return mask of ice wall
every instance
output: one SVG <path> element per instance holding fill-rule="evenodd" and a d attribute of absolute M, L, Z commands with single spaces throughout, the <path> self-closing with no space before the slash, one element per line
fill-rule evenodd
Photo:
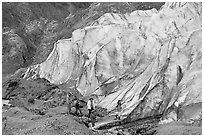
<path fill-rule="evenodd" d="M 37 76 L 48 79 L 51 83 L 58 84 L 66 83 L 72 74 L 78 75 L 77 88 L 82 95 L 87 96 L 95 94 L 98 98 L 98 105 L 106 108 L 110 111 L 114 109 L 118 100 L 122 100 L 122 115 L 127 115 L 134 111 L 139 115 L 146 116 L 155 113 L 161 113 L 176 102 L 184 106 L 194 103 L 202 102 L 202 98 L 201 94 L 202 90 L 202 24 L 202 7 L 201 3 L 166 3 L 159 12 L 155 9 L 144 11 L 135 11 L 130 14 L 121 14 L 109 13 L 105 14 L 89 26 L 74 31 L 71 39 L 66 39 L 60 40 L 54 45 L 54 49 L 45 62 L 31 67 L 27 70 L 24 78 L 31 78 Z"/>

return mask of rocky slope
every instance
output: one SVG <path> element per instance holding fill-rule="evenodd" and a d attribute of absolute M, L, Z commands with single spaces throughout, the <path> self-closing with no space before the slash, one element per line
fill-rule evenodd
<path fill-rule="evenodd" d="M 53 48 L 53 44 L 57 39 L 57 34 L 61 24 L 64 20 L 70 13 L 72 9 L 69 7 L 73 4 L 65 3 L 25 3 L 2 3 L 2 10 L 3 40 L 3 74 L 9 74 L 15 72 L 17 69 L 28 66 L 34 62 L 44 60 L 52 49 Z M 83 7 L 83 2 L 79 8 L 85 8 L 90 5 Z M 77 5 L 75 8 L 77 9 Z"/>
<path fill-rule="evenodd" d="M 11 107 L 10 109 L 6 109 L 4 108 L 2 112 L 2 134 L 5 135 L 91 135 L 95 134 L 94 132 L 87 127 L 82 123 L 79 122 L 79 118 L 75 116 L 69 116 L 65 115 L 66 111 L 66 106 L 64 106 L 53 108 L 55 107 L 48 109 L 50 110 L 46 110 L 46 114 L 44 113 L 39 113 L 41 109 L 41 108 L 46 105 L 42 103 L 44 102 L 36 99 L 33 106 L 33 104 L 24 102 L 24 106 L 25 105 L 29 111 L 25 110 L 25 108 L 21 107 Z"/>
<path fill-rule="evenodd" d="M 201 79 L 202 69 L 201 61 L 202 59 L 202 24 L 201 3 L 181 3 L 177 4 L 167 3 L 158 11 L 155 9 L 143 11 L 139 10 L 133 12 L 129 14 L 123 14 L 109 13 L 105 14 L 84 28 L 75 30 L 72 34 L 72 38 L 68 39 L 63 39 L 56 42 L 53 50 L 47 59 L 42 63 L 30 67 L 25 74 L 24 78 L 38 77 L 45 78 L 52 83 L 57 84 L 66 83 L 70 79 L 77 75 L 77 81 L 76 86 L 79 92 L 84 96 L 96 95 L 98 100 L 98 105 L 105 108 L 109 111 L 113 110 L 118 100 L 122 100 L 122 110 L 121 115 L 126 116 L 131 119 L 136 119 L 158 114 L 162 114 L 175 105 L 184 107 L 193 104 L 202 102 L 201 92 L 202 86 Z M 200 107 L 196 114 L 197 116 L 202 112 Z"/>

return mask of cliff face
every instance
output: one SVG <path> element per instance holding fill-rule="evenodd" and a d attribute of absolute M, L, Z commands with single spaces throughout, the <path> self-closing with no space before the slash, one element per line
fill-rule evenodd
<path fill-rule="evenodd" d="M 84 96 L 96 95 L 98 100 L 97 104 L 102 107 L 107 108 L 109 112 L 114 109 L 118 100 L 122 100 L 122 110 L 121 114 L 125 116 L 129 115 L 132 119 L 154 115 L 161 114 L 173 105 L 185 107 L 191 104 L 202 102 L 202 75 L 202 14 L 201 3 L 167 3 L 158 11 L 155 9 L 143 11 L 138 10 L 128 14 L 121 14 L 109 13 L 105 14 L 84 28 L 75 30 L 72 34 L 72 38 L 68 39 L 62 39 L 55 43 L 54 48 L 48 58 L 43 63 L 32 66 L 28 69 L 24 77 L 28 79 L 36 77 L 47 78 L 51 83 L 58 84 L 66 83 L 71 79 L 77 78 L 76 86 L 80 93 Z"/>

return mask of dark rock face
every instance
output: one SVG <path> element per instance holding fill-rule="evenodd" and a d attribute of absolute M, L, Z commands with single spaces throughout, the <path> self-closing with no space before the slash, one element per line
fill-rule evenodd
<path fill-rule="evenodd" d="M 43 57 L 47 55 L 46 52 L 49 53 L 52 48 L 52 44 L 56 41 L 56 33 L 57 27 L 59 22 L 65 18 L 69 13 L 69 11 L 64 9 L 70 9 L 66 6 L 70 6 L 68 4 L 58 3 L 3 3 L 2 13 L 3 13 L 3 44 L 3 73 L 7 74 L 16 72 L 14 71 L 20 68 L 26 67 L 36 61 L 39 58 L 33 57 L 38 54 L 43 61 Z M 63 9 L 61 4 L 63 4 Z M 6 54 L 9 52 L 11 54 Z M 42 53 L 46 53 L 42 55 Z"/>
<path fill-rule="evenodd" d="M 14 73 L 17 69 L 22 68 L 35 64 L 43 62 L 49 55 L 53 48 L 53 44 L 58 40 L 64 38 L 70 38 L 73 30 L 84 27 L 88 25 L 101 16 L 105 13 L 109 12 L 118 13 L 129 13 L 137 9 L 144 10 L 154 8 L 158 9 L 165 3 L 141 3 L 143 2 L 135 3 L 89 3 L 83 2 L 77 3 L 68 3 L 64 2 L 56 3 L 51 2 L 45 3 L 32 2 L 28 3 L 24 2 L 18 3 L 12 3 L 2 2 L 2 15 L 3 37 L 2 41 L 3 53 L 2 51 L 3 59 L 3 74 L 10 74 Z"/>
<path fill-rule="evenodd" d="M 3 44 L 2 51 L 2 55 L 3 53 L 2 60 L 2 66 L 3 74 L 12 73 L 14 73 L 17 69 L 21 68 L 26 67 L 32 63 L 32 56 L 34 55 L 35 49 L 31 44 L 30 46 L 30 42 L 26 40 L 23 40 L 26 38 L 18 32 L 19 31 L 14 29 L 10 29 L 7 31 L 3 32 L 3 37 L 2 42 L 3 40 L 2 46 Z"/>
<path fill-rule="evenodd" d="M 27 3 L 29 2 L 11 3 L 6 3 L 6 2 L 2 4 L 3 21 L 2 23 L 3 27 L 19 27 L 24 24 L 30 23 L 30 21 L 37 20 L 41 18 L 46 18 L 49 20 L 63 20 L 70 12 L 70 8 L 68 7 L 72 6 L 68 3 L 50 3 L 52 2 L 45 3 L 33 2 Z"/>

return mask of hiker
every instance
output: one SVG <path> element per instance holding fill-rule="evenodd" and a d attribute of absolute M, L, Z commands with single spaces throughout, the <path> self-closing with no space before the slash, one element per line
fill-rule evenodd
<path fill-rule="evenodd" d="M 87 59 L 88 61 L 89 59 L 89 58 L 86 52 L 84 52 L 82 56 L 83 56 L 84 60 L 85 63 Z"/>
<path fill-rule="evenodd" d="M 80 108 L 80 104 L 79 100 L 75 95 L 75 100 L 74 98 L 75 102 L 75 107 L 76 113 L 75 111 L 76 115 L 78 115 L 78 111 L 82 117 L 83 115 L 83 114 Z"/>
<path fill-rule="evenodd" d="M 183 114 L 182 105 L 183 104 L 179 104 L 177 100 L 174 104 L 175 107 L 175 111 L 177 115 L 177 120 L 179 121 L 181 118 Z"/>
<path fill-rule="evenodd" d="M 72 98 L 72 94 L 73 93 L 69 92 L 66 97 L 67 109 L 67 114 L 70 114 L 71 112 L 71 107 L 72 101 L 71 96 Z"/>
<path fill-rule="evenodd" d="M 90 98 L 87 103 L 87 107 L 89 112 L 88 117 L 89 119 L 90 117 L 92 112 L 95 108 L 95 103 L 93 99 L 94 98 Z"/>
<path fill-rule="evenodd" d="M 94 109 L 90 115 L 91 124 L 92 128 L 95 126 L 96 118 L 96 116 L 94 111 Z"/>
<path fill-rule="evenodd" d="M 120 113 L 122 109 L 121 104 L 122 106 L 121 101 L 122 100 L 118 100 L 116 108 L 116 119 L 119 119 L 120 121 L 120 117 L 119 113 Z"/>
<path fill-rule="evenodd" d="M 89 60 L 89 58 L 86 52 L 85 51 L 82 55 L 83 59 L 84 59 L 83 66 L 85 66 L 87 60 Z"/>

